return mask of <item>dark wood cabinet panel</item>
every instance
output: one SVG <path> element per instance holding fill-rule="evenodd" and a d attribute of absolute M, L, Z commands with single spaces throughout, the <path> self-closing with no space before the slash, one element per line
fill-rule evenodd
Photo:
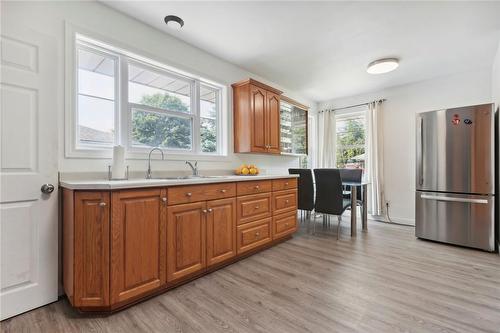
<path fill-rule="evenodd" d="M 167 249 L 167 280 L 169 283 L 203 270 L 206 266 L 206 202 L 198 202 L 171 206 L 168 208 Z"/>
<path fill-rule="evenodd" d="M 229 199 L 224 199 L 211 201 L 207 202 L 207 209 L 208 213 L 207 218 L 207 266 L 209 266 L 228 260 L 236 255 L 236 198 L 231 198 Z"/>
<path fill-rule="evenodd" d="M 166 255 L 166 189 L 154 189 L 150 190 L 131 190 L 114 192 L 112 196 L 112 213 L 111 270 L 111 297 L 113 302 L 120 302 L 160 287 L 166 283 L 166 264 L 164 259 Z"/>

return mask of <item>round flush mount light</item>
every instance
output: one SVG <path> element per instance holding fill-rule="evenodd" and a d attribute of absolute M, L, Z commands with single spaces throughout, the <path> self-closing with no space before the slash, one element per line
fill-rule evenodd
<path fill-rule="evenodd" d="M 165 16 L 164 20 L 168 27 L 175 30 L 179 30 L 183 27 L 184 23 L 184 21 L 179 17 L 175 15 L 167 15 L 169 16 Z"/>
<path fill-rule="evenodd" d="M 367 66 L 367 72 L 371 74 L 381 74 L 390 72 L 396 69 L 399 65 L 399 60 L 396 58 L 386 58 L 382 59 L 379 59 L 372 62 Z"/>

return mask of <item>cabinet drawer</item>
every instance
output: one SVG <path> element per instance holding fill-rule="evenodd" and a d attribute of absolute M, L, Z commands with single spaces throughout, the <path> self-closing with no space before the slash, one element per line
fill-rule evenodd
<path fill-rule="evenodd" d="M 271 222 L 271 218 L 267 218 L 260 220 L 256 221 L 243 225 L 237 227 L 237 250 L 238 254 L 240 254 L 265 244 L 271 241 L 271 231 L 270 226 Z"/>
<path fill-rule="evenodd" d="M 294 232 L 297 230 L 297 220 L 296 211 L 291 213 L 287 213 L 273 217 L 272 229 L 273 233 L 273 239 L 281 238 Z"/>
<path fill-rule="evenodd" d="M 167 196 L 168 198 L 168 205 L 172 205 L 217 199 L 232 197 L 236 196 L 236 183 L 218 183 L 216 184 L 198 185 L 178 186 L 169 188 Z"/>
<path fill-rule="evenodd" d="M 242 224 L 259 219 L 265 218 L 271 216 L 272 203 L 271 202 L 271 193 L 262 193 L 264 194 L 251 195 L 242 197 L 238 197 L 237 202 L 237 223 L 238 225 Z"/>
<path fill-rule="evenodd" d="M 266 181 L 250 181 L 238 182 L 237 185 L 237 194 L 238 196 L 245 195 L 256 194 L 260 193 L 271 192 L 272 188 L 272 182 L 273 181 L 270 180 Z"/>
<path fill-rule="evenodd" d="M 279 191 L 284 190 L 293 189 L 297 188 L 297 178 L 288 178 L 284 179 L 276 179 L 272 181 L 272 190 L 275 191 Z"/>
<path fill-rule="evenodd" d="M 297 189 L 293 190 L 289 190 L 276 192 L 273 193 L 273 214 L 275 215 L 296 210 L 297 208 Z"/>

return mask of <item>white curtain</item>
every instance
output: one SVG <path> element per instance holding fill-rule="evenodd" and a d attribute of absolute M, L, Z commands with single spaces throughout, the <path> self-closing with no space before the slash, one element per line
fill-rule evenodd
<path fill-rule="evenodd" d="M 336 168 L 336 127 L 335 114 L 333 110 L 325 110 L 320 112 L 318 118 L 318 154 L 317 167 L 322 168 Z"/>
<path fill-rule="evenodd" d="M 382 101 L 376 101 L 369 103 L 366 115 L 366 167 L 365 174 L 366 180 L 370 182 L 368 186 L 368 194 L 367 198 L 369 207 L 371 207 L 371 215 L 383 215 L 383 198 L 384 194 L 383 185 L 383 140 L 382 117 Z"/>

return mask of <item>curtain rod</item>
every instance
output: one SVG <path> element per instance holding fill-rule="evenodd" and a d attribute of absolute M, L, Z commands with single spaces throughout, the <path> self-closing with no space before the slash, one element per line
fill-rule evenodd
<path fill-rule="evenodd" d="M 325 112 L 328 111 L 334 111 L 346 109 L 357 107 L 361 106 L 368 105 L 373 102 L 368 102 L 364 103 L 353 105 L 337 108 L 332 109 L 328 110 L 319 111 L 319 113 Z M 373 101 L 374 102 L 384 102 L 387 100 L 385 99 L 382 99 Z"/>

